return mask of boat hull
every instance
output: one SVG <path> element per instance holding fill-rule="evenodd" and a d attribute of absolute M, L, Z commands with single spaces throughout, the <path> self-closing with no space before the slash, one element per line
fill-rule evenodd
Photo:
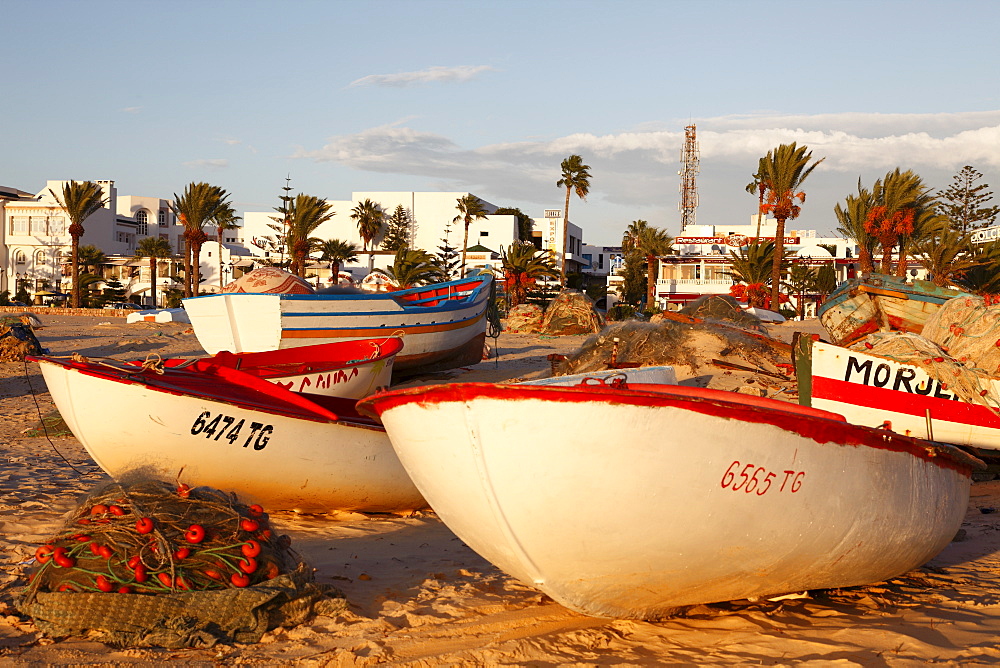
<path fill-rule="evenodd" d="M 895 277 L 877 274 L 868 274 L 840 285 L 818 309 L 818 317 L 836 344 L 846 346 L 860 340 L 869 334 L 879 331 L 892 331 L 921 333 L 925 323 L 947 300 L 967 294 L 959 291 L 942 288 L 926 281 L 915 281 L 911 284 Z"/>
<path fill-rule="evenodd" d="M 985 406 L 967 403 L 917 366 L 903 363 L 800 337 L 796 350 L 796 371 L 798 380 L 800 404 L 841 413 L 852 423 L 875 426 L 887 423 L 894 432 L 952 444 L 990 450 L 1000 450 L 1000 413 Z M 1000 396 L 1000 382 L 993 380 L 988 390 L 992 397 Z"/>
<path fill-rule="evenodd" d="M 850 425 L 819 413 L 776 412 L 766 398 L 720 399 L 718 393 L 671 387 L 660 391 L 458 384 L 389 392 L 366 399 L 361 406 L 379 414 L 407 471 L 441 519 L 469 546 L 502 569 L 579 613 L 605 617 L 656 619 L 682 606 L 881 581 L 919 566 L 937 554 L 956 534 L 968 504 L 971 469 L 932 445 Z"/>
<path fill-rule="evenodd" d="M 418 509 L 426 505 L 398 460 L 382 427 L 317 416 L 288 415 L 275 406 L 272 412 L 215 397 L 196 396 L 155 388 L 143 383 L 111 379 L 39 357 L 40 366 L 54 403 L 70 428 L 102 470 L 117 479 L 139 473 L 170 480 L 236 491 L 246 500 L 259 502 L 267 508 L 315 512 L 338 510 L 395 511 Z"/>
<path fill-rule="evenodd" d="M 309 294 L 225 293 L 186 299 L 184 304 L 199 342 L 210 355 L 225 349 L 234 352 L 256 352 L 359 339 L 398 336 L 404 339 L 405 347 L 395 360 L 395 371 L 429 371 L 473 364 L 482 360 L 491 278 L 483 276 L 421 288 L 385 293 L 343 294 Z"/>

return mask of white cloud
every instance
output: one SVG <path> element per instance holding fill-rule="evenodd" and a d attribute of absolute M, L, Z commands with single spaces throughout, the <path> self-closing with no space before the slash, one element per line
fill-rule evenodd
<path fill-rule="evenodd" d="M 221 170 L 229 167 L 229 161 L 225 159 L 201 159 L 182 163 L 186 167 L 194 169 L 198 169 Z"/>
<path fill-rule="evenodd" d="M 390 74 L 378 74 L 368 75 L 351 82 L 348 87 L 372 86 L 387 87 L 401 87 L 438 82 L 464 82 L 474 79 L 484 72 L 495 71 L 495 68 L 488 66 L 455 66 L 451 67 L 433 66 L 423 70 Z"/>
<path fill-rule="evenodd" d="M 754 116 L 696 119 L 700 156 L 699 187 L 703 193 L 700 221 L 712 216 L 751 216 L 753 203 L 743 191 L 762 156 L 779 144 L 795 142 L 809 146 L 815 158 L 826 158 L 808 182 L 814 217 L 823 217 L 818 229 L 836 227 L 827 223 L 834 203 L 853 191 L 860 176 L 866 184 L 896 167 L 916 170 L 933 189 L 946 188 L 951 176 L 967 163 L 987 173 L 987 181 L 1000 182 L 988 172 L 1000 169 L 1000 111 L 958 114 L 896 115 L 855 113 L 817 116 Z M 672 213 L 678 199 L 680 156 L 686 122 L 678 122 L 674 129 L 645 129 L 602 135 L 580 133 L 557 138 L 468 147 L 459 146 L 448 137 L 404 126 L 400 123 L 331 138 L 321 149 L 299 151 L 294 157 L 338 163 L 358 170 L 415 176 L 458 190 L 469 190 L 497 204 L 520 202 L 552 207 L 561 201 L 555 183 L 559 177 L 559 162 L 569 154 L 579 153 L 592 168 L 591 202 L 638 210 L 652 206 Z"/>
<path fill-rule="evenodd" d="M 143 108 L 142 106 L 129 106 L 131 107 L 126 107 L 121 110 L 124 113 L 132 114 L 136 114 L 140 112 Z"/>

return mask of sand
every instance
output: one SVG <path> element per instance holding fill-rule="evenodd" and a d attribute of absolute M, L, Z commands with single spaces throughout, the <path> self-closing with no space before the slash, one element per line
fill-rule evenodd
<path fill-rule="evenodd" d="M 672 619 L 656 622 L 597 619 L 571 612 L 537 591 L 509 577 L 472 552 L 429 511 L 406 516 L 345 513 L 317 516 L 275 512 L 274 517 L 316 571 L 317 580 L 337 586 L 349 600 L 348 610 L 292 629 L 271 632 L 257 645 L 222 645 L 203 650 L 115 649 L 81 638 L 47 638 L 13 609 L 15 595 L 23 587 L 35 547 L 58 528 L 78 496 L 107 479 L 74 438 L 32 437 L 30 429 L 53 408 L 36 367 L 11 363 L 0 365 L 0 563 L 0 661 L 5 665 L 115 665 L 164 663 L 335 666 L 388 664 L 407 665 L 810 665 L 911 666 L 933 662 L 951 665 L 999 662 L 1000 622 L 1000 512 L 1000 481 L 976 482 L 960 537 L 926 566 L 894 580 L 865 587 L 807 593 L 804 597 L 753 603 L 746 601 L 693 607 Z M 152 353 L 168 356 L 195 356 L 203 353 L 186 324 L 125 323 L 124 318 L 42 317 L 45 327 L 35 333 L 53 355 L 73 352 L 131 360 Z M 548 353 L 573 353 L 586 338 L 505 333 L 499 340 L 500 361 L 433 375 L 409 383 L 533 378 L 549 375 Z M 819 332 L 817 322 L 774 325 L 772 334 L 787 341 L 795 329 Z M 710 386 L 735 389 L 749 378 L 739 372 L 710 378 Z"/>

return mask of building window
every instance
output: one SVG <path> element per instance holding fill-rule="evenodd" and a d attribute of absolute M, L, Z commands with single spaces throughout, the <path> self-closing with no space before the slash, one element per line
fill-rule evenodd
<path fill-rule="evenodd" d="M 14 263 L 17 264 L 22 264 L 20 265 L 26 264 L 26 257 L 25 253 L 21 250 L 16 250 L 14 253 Z"/>
<path fill-rule="evenodd" d="M 48 218 L 48 234 L 51 236 L 61 236 L 66 234 L 66 229 L 65 218 L 61 216 L 52 216 Z"/>
<path fill-rule="evenodd" d="M 158 225 L 161 227 L 167 227 L 166 211 L 164 209 L 160 209 L 158 213 Z"/>
<path fill-rule="evenodd" d="M 147 233 L 148 215 L 145 210 L 140 210 L 136 213 L 135 218 L 138 224 L 138 234 L 145 236 Z"/>
<path fill-rule="evenodd" d="M 41 250 L 35 251 L 34 260 L 34 264 L 37 266 L 44 266 L 46 263 L 45 251 Z"/>
<path fill-rule="evenodd" d="M 29 224 L 29 217 L 25 216 L 15 216 L 10 218 L 12 222 L 11 233 L 14 234 L 19 234 L 24 235 L 28 234 Z"/>
<path fill-rule="evenodd" d="M 43 216 L 30 216 L 30 234 L 37 237 L 47 236 L 47 217 Z"/>
<path fill-rule="evenodd" d="M 481 231 L 480 234 L 481 237 L 485 237 L 489 235 L 488 231 Z"/>

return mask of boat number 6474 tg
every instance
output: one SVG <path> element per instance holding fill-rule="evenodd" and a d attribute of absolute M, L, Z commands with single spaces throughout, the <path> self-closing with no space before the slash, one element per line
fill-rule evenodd
<path fill-rule="evenodd" d="M 196 419 L 191 429 L 191 435 L 204 434 L 207 439 L 218 441 L 223 438 L 231 444 L 235 444 L 245 436 L 241 447 L 248 447 L 252 445 L 255 450 L 263 450 L 267 444 L 273 431 L 273 425 L 252 421 L 248 426 L 243 418 L 238 420 L 234 417 L 220 414 L 213 416 L 211 412 L 205 410 Z"/>
<path fill-rule="evenodd" d="M 768 471 L 764 468 L 750 463 L 743 465 L 737 460 L 731 464 L 722 477 L 721 488 L 730 488 L 734 491 L 743 491 L 748 494 L 764 495 L 774 487 L 779 492 L 789 491 L 793 494 L 800 489 L 805 475 L 805 471 L 785 470 L 780 472 Z"/>

